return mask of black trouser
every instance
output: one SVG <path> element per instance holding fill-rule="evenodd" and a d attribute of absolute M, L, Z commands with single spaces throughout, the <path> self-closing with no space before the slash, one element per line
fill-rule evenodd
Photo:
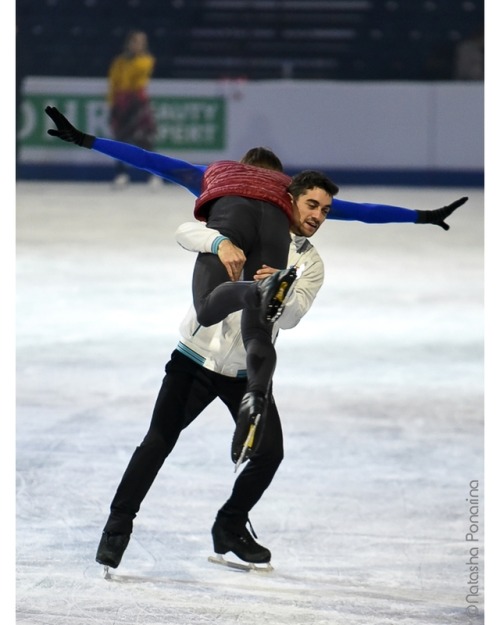
<path fill-rule="evenodd" d="M 198 254 L 193 275 L 193 298 L 198 320 L 202 326 L 209 326 L 222 321 L 228 314 L 242 309 L 241 332 L 247 355 L 248 391 L 258 391 L 265 394 L 269 389 L 276 364 L 276 354 L 272 339 L 272 324 L 261 320 L 258 304 L 259 300 L 254 275 L 263 264 L 278 269 L 286 269 L 290 244 L 289 223 L 285 213 L 276 206 L 260 201 L 241 197 L 230 196 L 217 199 L 210 208 L 207 226 L 218 230 L 244 251 L 246 258 L 242 283 L 228 281 L 228 272 L 215 254 Z"/>
<path fill-rule="evenodd" d="M 127 467 L 111 504 L 111 512 L 103 531 L 129 534 L 132 530 L 132 523 L 161 466 L 174 447 L 182 431 L 217 397 L 226 405 L 235 421 L 241 400 L 246 390 L 246 380 L 224 376 L 205 369 L 176 350 L 165 368 L 166 373 L 155 405 L 149 430 L 140 446 L 136 448 Z M 235 481 L 232 494 L 221 509 L 245 516 L 259 500 L 271 482 L 283 457 L 283 439 L 280 419 L 274 400 L 270 397 L 268 404 L 262 440 L 257 453 L 248 462 Z M 230 446 L 228 441 L 228 458 L 230 454 Z"/>

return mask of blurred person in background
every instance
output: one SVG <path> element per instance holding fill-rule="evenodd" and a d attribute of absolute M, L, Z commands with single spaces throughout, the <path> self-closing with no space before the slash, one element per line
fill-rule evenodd
<path fill-rule="evenodd" d="M 484 29 L 478 29 L 472 32 L 471 36 L 461 41 L 457 46 L 455 52 L 455 65 L 454 78 L 458 80 L 475 80 L 480 81 L 484 80 Z"/>
<path fill-rule="evenodd" d="M 156 134 L 156 124 L 147 89 L 155 66 L 155 57 L 149 52 L 147 35 L 144 31 L 133 30 L 126 36 L 123 52 L 113 59 L 108 72 L 108 102 L 110 110 L 110 124 L 113 135 L 116 140 L 129 143 L 147 150 L 153 150 Z M 123 162 L 118 162 L 114 182 L 115 186 L 121 188 L 127 185 L 130 179 L 126 166 Z M 151 176 L 150 181 L 151 185 L 161 185 L 161 180 L 157 177 Z"/>

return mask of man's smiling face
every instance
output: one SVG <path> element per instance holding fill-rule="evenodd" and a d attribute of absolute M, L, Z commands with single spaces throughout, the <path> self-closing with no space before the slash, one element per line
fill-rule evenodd
<path fill-rule="evenodd" d="M 292 225 L 291 230 L 294 234 L 307 237 L 312 237 L 325 220 L 331 207 L 332 203 L 333 197 L 324 190 L 318 187 L 315 187 L 302 194 L 295 200 L 291 199 L 294 209 L 294 222 Z"/>

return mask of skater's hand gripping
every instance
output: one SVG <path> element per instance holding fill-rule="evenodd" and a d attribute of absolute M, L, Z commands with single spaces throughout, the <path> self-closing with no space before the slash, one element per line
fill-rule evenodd
<path fill-rule="evenodd" d="M 50 129 L 46 132 L 50 135 L 57 137 L 62 140 L 73 143 L 77 145 L 91 149 L 94 143 L 95 137 L 84 133 L 75 128 L 61 112 L 55 107 L 47 106 L 45 109 L 46 114 L 50 117 L 56 126 L 56 129 Z"/>
<path fill-rule="evenodd" d="M 219 258 L 226 269 L 231 281 L 238 281 L 246 261 L 246 257 L 243 251 L 239 247 L 235 245 L 228 239 L 224 239 L 219 245 L 217 252 Z"/>
<path fill-rule="evenodd" d="M 262 280 L 272 275 L 278 271 L 280 270 L 273 268 L 264 264 L 260 269 L 258 269 L 254 275 L 254 280 Z"/>
<path fill-rule="evenodd" d="M 418 215 L 416 222 L 418 224 L 433 224 L 439 226 L 445 230 L 449 230 L 450 226 L 443 221 L 450 216 L 456 209 L 464 204 L 468 199 L 468 197 L 462 197 L 448 205 L 435 210 L 418 210 L 416 211 Z"/>

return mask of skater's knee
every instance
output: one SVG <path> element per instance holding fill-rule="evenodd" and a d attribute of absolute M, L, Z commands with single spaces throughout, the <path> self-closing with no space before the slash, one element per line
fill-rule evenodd
<path fill-rule="evenodd" d="M 208 305 L 207 299 L 196 301 L 195 305 L 195 309 L 197 320 L 200 325 L 204 327 L 208 327 L 219 321 L 214 319 L 214 311 L 209 309 L 211 308 Z"/>
<path fill-rule="evenodd" d="M 284 458 L 284 451 L 282 446 L 275 447 L 258 449 L 255 454 L 252 458 L 253 461 L 266 466 L 274 471 L 276 471 Z"/>
<path fill-rule="evenodd" d="M 159 455 L 166 456 L 169 449 L 169 445 L 163 434 L 157 430 L 150 430 L 145 437 L 138 449 L 146 451 L 152 455 Z"/>
<path fill-rule="evenodd" d="M 208 327 L 217 322 L 213 320 L 212 315 L 207 314 L 204 310 L 199 313 L 197 313 L 197 320 L 200 325 L 204 327 Z"/>

